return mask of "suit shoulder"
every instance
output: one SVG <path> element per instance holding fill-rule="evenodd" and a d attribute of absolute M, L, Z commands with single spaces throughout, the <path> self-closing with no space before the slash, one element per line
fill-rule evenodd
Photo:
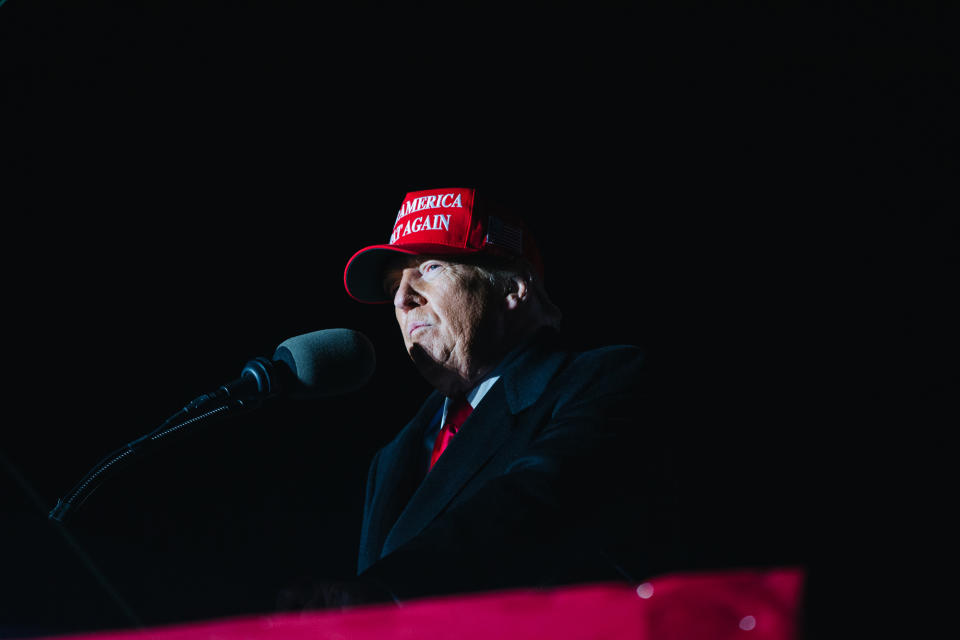
<path fill-rule="evenodd" d="M 611 345 L 572 353 L 556 381 L 571 391 L 575 388 L 604 388 L 610 390 L 635 387 L 640 384 L 645 374 L 644 362 L 645 354 L 641 348 L 633 345 Z"/>

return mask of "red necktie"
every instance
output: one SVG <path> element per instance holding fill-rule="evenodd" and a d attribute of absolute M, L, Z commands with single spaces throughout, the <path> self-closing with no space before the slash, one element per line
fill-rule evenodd
<path fill-rule="evenodd" d="M 430 468 L 432 468 L 444 450 L 470 414 L 473 408 L 464 395 L 450 400 L 452 400 L 448 408 L 446 420 L 439 433 L 435 442 L 430 462 Z"/>

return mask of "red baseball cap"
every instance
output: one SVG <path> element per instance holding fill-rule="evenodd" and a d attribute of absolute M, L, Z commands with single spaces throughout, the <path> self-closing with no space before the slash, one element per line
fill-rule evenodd
<path fill-rule="evenodd" d="M 522 221 L 472 188 L 441 188 L 407 193 L 396 216 L 388 244 L 371 245 L 358 251 L 349 259 L 344 272 L 344 283 L 347 293 L 356 300 L 366 303 L 384 303 L 392 301 L 383 288 L 384 270 L 388 259 L 399 254 L 416 255 L 460 255 L 484 253 L 523 257 L 542 275 L 542 263 L 538 249 Z"/>

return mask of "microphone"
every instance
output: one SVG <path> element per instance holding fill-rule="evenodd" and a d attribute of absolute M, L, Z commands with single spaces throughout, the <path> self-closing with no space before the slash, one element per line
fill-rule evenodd
<path fill-rule="evenodd" d="M 375 370 L 375 353 L 371 341 L 359 332 L 347 329 L 327 329 L 292 337 L 281 343 L 275 351 L 272 358 L 258 357 L 247 362 L 239 378 L 193 400 L 156 429 L 103 458 L 49 513 L 48 518 L 63 523 L 70 512 L 80 506 L 107 476 L 131 461 L 139 453 L 153 450 L 155 446 L 207 419 L 221 417 L 236 411 L 256 408 L 263 400 L 281 395 L 305 399 L 325 397 L 342 394 L 358 389 L 369 380 Z"/>
<path fill-rule="evenodd" d="M 360 332 L 342 328 L 316 331 L 287 339 L 278 346 L 271 359 L 260 357 L 248 361 L 242 370 L 240 378 L 222 386 L 212 394 L 198 397 L 192 404 L 206 403 L 208 399 L 229 397 L 250 400 L 264 399 L 280 395 L 303 399 L 327 397 L 347 393 L 363 386 L 372 377 L 376 362 L 374 349 L 370 340 Z"/>

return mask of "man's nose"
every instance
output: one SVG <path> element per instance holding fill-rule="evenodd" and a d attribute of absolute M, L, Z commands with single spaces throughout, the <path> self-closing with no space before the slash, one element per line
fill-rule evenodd
<path fill-rule="evenodd" d="M 406 310 L 422 305 L 425 301 L 423 297 L 416 287 L 416 276 L 420 272 L 415 269 L 406 269 L 403 273 L 397 290 L 394 297 L 394 306 L 399 309 Z"/>

